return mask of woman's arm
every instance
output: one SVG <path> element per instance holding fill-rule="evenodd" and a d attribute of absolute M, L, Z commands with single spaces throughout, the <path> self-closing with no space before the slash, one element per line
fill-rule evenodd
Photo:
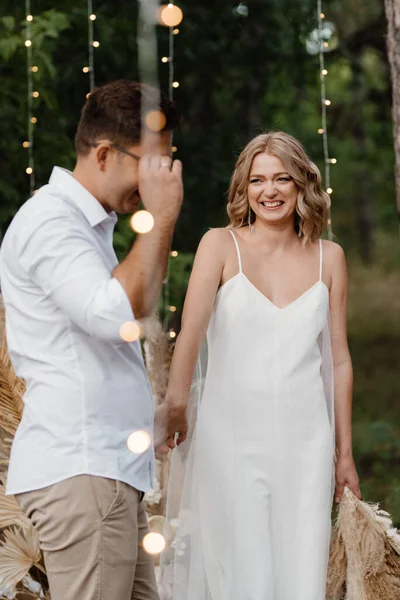
<path fill-rule="evenodd" d="M 344 253 L 341 247 L 336 244 L 329 244 L 329 259 L 332 275 L 330 295 L 331 330 L 331 340 L 333 357 L 334 375 L 335 418 L 337 459 L 336 468 L 336 487 L 335 498 L 338 503 L 343 496 L 344 486 L 349 487 L 357 497 L 361 498 L 358 478 L 353 458 L 352 445 L 352 411 L 353 377 L 352 363 L 348 346 L 347 335 L 347 299 L 348 287 L 346 263 Z"/>
<path fill-rule="evenodd" d="M 205 336 L 220 283 L 225 262 L 227 235 L 226 230 L 216 229 L 208 232 L 203 238 L 200 244 L 196 255 L 185 301 L 182 319 L 182 328 L 177 340 L 173 357 L 170 368 L 169 381 L 166 397 L 160 408 L 161 414 L 158 419 L 166 418 L 167 426 L 167 436 L 174 436 L 178 431 L 178 445 L 186 439 L 187 431 L 186 411 L 193 374 L 200 349 Z"/>

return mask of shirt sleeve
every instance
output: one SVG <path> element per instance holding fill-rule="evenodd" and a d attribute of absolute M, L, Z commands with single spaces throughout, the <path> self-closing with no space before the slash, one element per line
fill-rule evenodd
<path fill-rule="evenodd" d="M 123 343 L 119 331 L 121 326 L 128 321 L 134 320 L 133 310 L 123 287 L 118 280 L 114 278 L 102 259 L 93 240 L 78 219 L 68 214 L 47 216 L 43 223 L 27 224 L 23 226 L 16 258 L 22 267 L 35 284 L 39 286 L 70 319 L 82 329 L 94 337 L 113 343 Z"/>

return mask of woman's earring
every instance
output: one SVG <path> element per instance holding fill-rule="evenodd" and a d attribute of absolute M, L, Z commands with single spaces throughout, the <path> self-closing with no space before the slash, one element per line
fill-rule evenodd
<path fill-rule="evenodd" d="M 251 221 L 251 209 L 249 206 L 248 217 L 248 222 L 250 233 L 253 233 L 254 231 L 254 226 Z"/>

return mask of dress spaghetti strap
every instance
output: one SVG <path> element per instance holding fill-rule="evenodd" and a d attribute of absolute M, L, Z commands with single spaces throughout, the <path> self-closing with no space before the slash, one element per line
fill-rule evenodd
<path fill-rule="evenodd" d="M 320 266 L 319 277 L 319 281 L 322 281 L 322 275 L 323 259 L 322 242 L 321 238 L 320 240 L 319 238 L 320 254 Z"/>
<path fill-rule="evenodd" d="M 238 242 L 234 233 L 232 230 L 229 230 L 232 235 L 235 245 L 237 253 L 239 269 L 239 273 L 242 273 L 242 262 L 241 255 Z"/>

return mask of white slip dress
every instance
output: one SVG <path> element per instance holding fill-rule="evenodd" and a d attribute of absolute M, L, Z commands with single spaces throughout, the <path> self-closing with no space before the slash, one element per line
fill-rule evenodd
<path fill-rule="evenodd" d="M 320 265 L 318 281 L 288 306 L 279 308 L 254 286 L 243 272 L 240 250 L 235 234 L 231 231 L 237 251 L 239 272 L 219 289 L 207 334 L 207 374 L 201 373 L 202 362 L 197 363 L 197 378 L 192 387 L 189 415 L 191 431 L 188 441 L 173 453 L 169 494 L 167 537 L 168 547 L 162 558 L 160 590 L 162 600 L 324 600 L 331 529 L 331 512 L 334 488 L 334 424 L 333 371 L 329 327 L 329 290 L 322 280 L 322 244 L 320 239 Z"/>

